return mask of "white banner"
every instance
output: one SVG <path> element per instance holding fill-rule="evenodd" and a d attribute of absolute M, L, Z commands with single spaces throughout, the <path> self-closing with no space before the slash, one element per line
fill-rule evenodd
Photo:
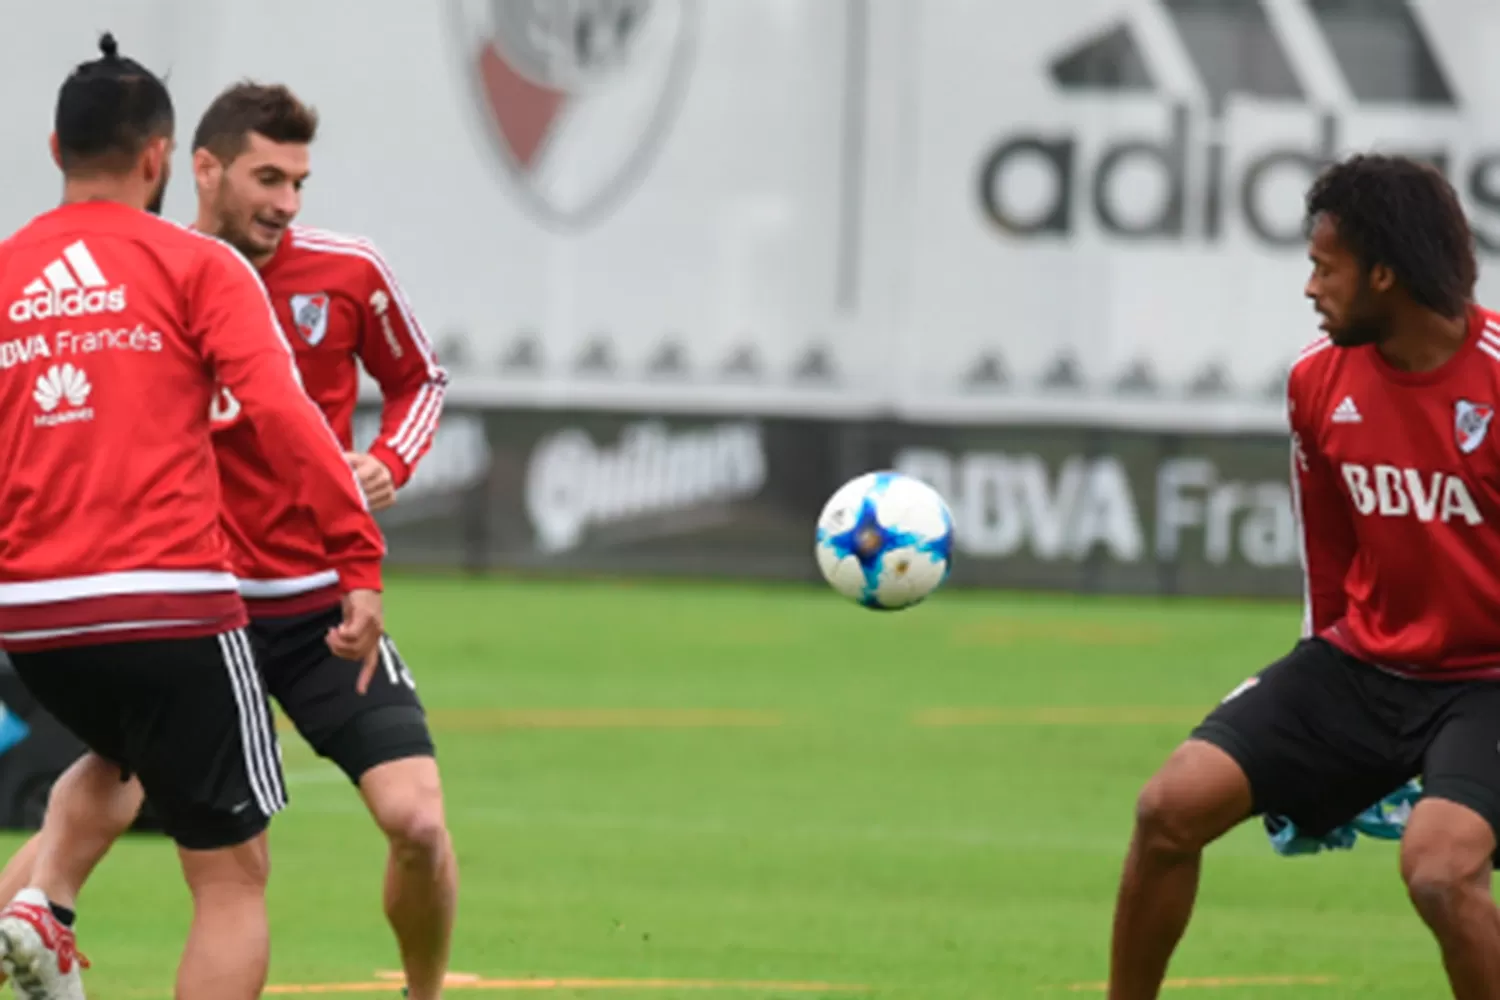
<path fill-rule="evenodd" d="M 1275 399 L 1286 367 L 1318 331 L 1302 289 L 1309 274 L 1300 224 L 1304 193 L 1321 160 L 1370 147 L 1440 157 L 1469 205 L 1484 254 L 1480 295 L 1500 293 L 1490 262 L 1500 241 L 1500 79 L 1484 52 L 1500 33 L 1500 9 L 1449 1 L 1367 6 L 1357 15 L 1318 12 L 1299 0 L 1195 5 L 1072 0 L 1015 18 L 986 0 L 924 2 L 916 52 L 914 236 L 903 338 L 911 344 L 912 406 L 951 390 L 963 359 L 993 354 L 1021 386 L 1077 380 L 1087 391 L 1134 398 Z M 943 351 L 927 350 L 931 330 L 943 330 Z"/>
<path fill-rule="evenodd" d="M 1264 0 L 1199 5 L 1148 0 L 1071 0 L 1017 12 L 993 0 L 346 0 L 233 4 L 216 0 L 75 0 L 17 10 L 0 44 L 6 179 L 0 222 L 11 228 L 53 203 L 59 183 L 45 148 L 55 90 L 72 64 L 94 56 L 94 30 L 114 29 L 124 52 L 170 76 L 183 148 L 204 105 L 225 84 L 244 77 L 289 82 L 324 115 L 303 221 L 369 236 L 384 250 L 455 376 L 455 396 L 525 403 L 903 414 L 922 419 L 1096 421 L 1195 428 L 1279 426 L 1280 373 L 1317 330 L 1301 291 L 1307 272 L 1299 227 L 1302 195 L 1318 161 L 1370 145 L 1440 157 L 1471 210 L 1483 251 L 1481 297 L 1500 289 L 1488 266 L 1500 244 L 1500 70 L 1488 56 L 1500 41 L 1500 8 L 1454 0 L 1359 8 Z M 185 221 L 194 210 L 185 148 L 167 211 Z"/>

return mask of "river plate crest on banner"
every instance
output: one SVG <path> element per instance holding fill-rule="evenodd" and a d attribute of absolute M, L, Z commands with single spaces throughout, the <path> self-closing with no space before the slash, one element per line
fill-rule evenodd
<path fill-rule="evenodd" d="M 616 207 L 643 178 L 670 130 L 688 81 L 695 45 L 695 0 L 448 0 L 455 53 L 493 147 L 519 199 L 534 216 L 551 227 L 572 230 L 588 227 Z"/>

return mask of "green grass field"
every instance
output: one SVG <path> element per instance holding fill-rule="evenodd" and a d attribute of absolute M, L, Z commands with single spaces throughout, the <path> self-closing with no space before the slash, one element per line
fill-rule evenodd
<path fill-rule="evenodd" d="M 819 588 L 677 583 L 486 581 L 402 577 L 392 581 L 387 616 L 434 721 L 463 882 L 453 971 L 481 978 L 456 996 L 502 995 L 525 984 L 546 997 L 838 997 L 861 994 L 941 1000 L 1099 994 L 1114 892 L 1138 786 L 1205 710 L 1251 671 L 1289 647 L 1300 617 L 1292 605 L 1031 597 L 952 591 L 902 615 L 869 614 Z M 1404 998 L 1446 995 L 1435 948 L 1405 900 L 1392 845 L 1363 842 L 1353 851 L 1296 860 L 1275 857 L 1258 825 L 1245 827 L 1210 852 L 1196 920 L 1172 970 L 1183 996 Z M 272 992 L 382 993 L 396 959 L 378 904 L 383 845 L 352 789 L 288 731 L 283 740 L 292 805 L 272 826 Z M 168 997 L 189 911 L 172 850 L 155 837 L 136 837 L 117 846 L 80 899 L 80 945 L 95 964 L 85 979 L 95 999 Z"/>

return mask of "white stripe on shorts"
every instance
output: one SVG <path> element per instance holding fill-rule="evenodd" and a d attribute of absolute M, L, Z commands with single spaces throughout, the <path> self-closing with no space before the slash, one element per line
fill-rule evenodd
<path fill-rule="evenodd" d="M 385 668 L 390 683 L 394 686 L 399 686 L 403 684 L 412 690 L 416 690 L 415 681 L 391 639 L 388 635 L 382 635 L 378 642 L 378 647 L 380 658 Z"/>
<path fill-rule="evenodd" d="M 266 699 L 245 631 L 241 629 L 218 636 L 238 710 L 242 746 L 249 783 L 256 806 L 269 818 L 286 806 L 286 799 L 280 766 L 277 740 L 269 721 Z"/>
<path fill-rule="evenodd" d="M 240 659 L 246 681 L 254 696 L 250 702 L 254 718 L 259 723 L 252 730 L 261 745 L 262 757 L 270 783 L 275 810 L 285 808 L 287 799 L 281 765 L 281 752 L 263 683 L 247 632 L 242 629 L 233 633 L 234 643 L 240 650 Z"/>
<path fill-rule="evenodd" d="M 383 664 L 389 681 L 392 686 L 399 686 L 400 678 L 390 645 L 383 635 L 378 641 L 378 649 L 380 658 Z"/>

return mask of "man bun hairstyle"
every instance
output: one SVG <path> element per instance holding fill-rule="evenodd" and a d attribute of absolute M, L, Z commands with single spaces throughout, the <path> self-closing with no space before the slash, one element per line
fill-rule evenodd
<path fill-rule="evenodd" d="M 108 31 L 99 38 L 100 58 L 77 65 L 60 87 L 55 108 L 54 123 L 62 168 L 67 172 L 82 170 L 122 171 L 128 169 L 151 139 L 173 134 L 175 116 L 171 98 L 163 81 L 135 60 L 120 56 L 118 41 Z"/>

